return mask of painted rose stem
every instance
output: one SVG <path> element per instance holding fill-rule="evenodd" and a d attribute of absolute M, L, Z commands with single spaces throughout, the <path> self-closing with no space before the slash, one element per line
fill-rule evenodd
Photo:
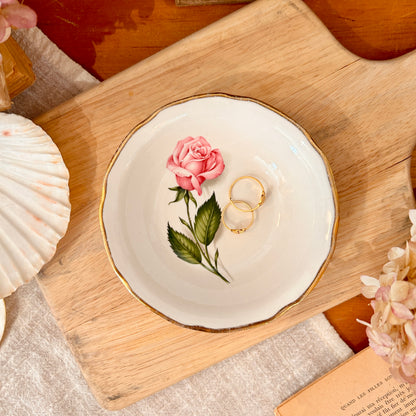
<path fill-rule="evenodd" d="M 198 196 L 202 194 L 201 184 L 206 180 L 218 177 L 224 171 L 224 164 L 222 156 L 218 149 L 212 149 L 206 139 L 200 136 L 196 138 L 188 137 L 178 142 L 173 153 L 168 159 L 167 168 L 175 174 L 178 186 L 169 188 L 172 192 L 176 192 L 175 199 L 168 204 L 175 203 L 184 200 L 186 206 L 187 220 L 179 218 L 180 222 L 187 228 L 191 235 L 192 239 L 184 234 L 173 229 L 168 222 L 167 228 L 168 234 L 168 240 L 173 251 L 179 258 L 191 264 L 199 264 L 207 270 L 221 278 L 225 282 L 230 283 L 218 269 L 219 252 L 216 248 L 213 260 L 209 251 L 208 247 L 213 241 L 221 221 L 221 211 L 213 191 L 212 196 L 199 207 L 191 191 L 196 189 Z M 190 200 L 195 206 L 197 212 L 193 222 L 190 213 Z"/>
<path fill-rule="evenodd" d="M 215 197 L 215 193 L 212 194 L 211 198 L 204 203 L 198 210 L 193 224 L 190 213 L 189 204 L 190 199 L 197 205 L 190 191 L 186 190 L 182 198 L 185 201 L 188 221 L 180 217 L 181 223 L 187 227 L 193 237 L 193 241 L 183 234 L 175 230 L 168 224 L 168 239 L 172 249 L 179 258 L 192 264 L 199 264 L 228 283 L 230 282 L 218 271 L 218 263 L 219 253 L 218 248 L 215 252 L 213 261 L 207 247 L 211 244 L 220 224 L 221 212 Z M 179 187 L 175 188 L 169 188 L 170 190 L 175 191 L 179 194 L 182 194 L 184 190 Z M 203 257 L 207 263 L 207 265 L 202 262 Z M 176 199 L 171 203 L 176 202 Z"/>

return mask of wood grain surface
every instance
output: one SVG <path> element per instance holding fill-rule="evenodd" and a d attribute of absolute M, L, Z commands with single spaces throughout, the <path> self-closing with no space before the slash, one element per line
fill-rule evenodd
<path fill-rule="evenodd" d="M 175 7 L 175 0 L 123 0 L 122 4 L 108 0 L 62 0 L 58 2 L 53 0 L 25 0 L 36 9 L 39 17 L 39 26 L 58 46 L 89 71 L 101 79 L 105 79 L 119 71 L 128 67 L 186 36 L 241 7 L 243 5 L 212 5 L 208 7 Z M 325 24 L 342 45 L 362 57 L 379 60 L 392 58 L 414 49 L 416 45 L 416 2 L 412 0 L 373 0 L 369 3 L 358 0 L 305 0 L 305 2 Z M 326 316 L 335 327 L 341 336 L 354 351 L 358 351 L 368 343 L 364 328 L 356 323 L 356 316 L 367 320 L 372 312 L 367 300 L 360 295 L 327 311 Z"/>
<path fill-rule="evenodd" d="M 246 3 L 253 1 L 254 0 L 175 0 L 175 4 L 179 6 L 189 6 L 208 5 L 231 4 Z"/>
<path fill-rule="evenodd" d="M 206 6 L 182 7 L 175 6 L 175 0 L 125 0 L 118 2 L 107 0 L 25 0 L 25 3 L 31 6 L 37 11 L 39 18 L 39 27 L 66 53 L 91 73 L 101 79 L 106 79 L 215 21 L 244 6 L 244 4 L 230 4 Z M 398 56 L 416 47 L 416 0 L 372 0 L 367 2 L 360 0 L 305 0 L 305 2 L 324 23 L 338 40 L 353 53 L 368 59 L 386 59 Z"/>
<path fill-rule="evenodd" d="M 360 273 L 377 274 L 390 246 L 404 243 L 409 231 L 408 209 L 415 204 L 409 177 L 410 157 L 416 138 L 415 76 L 416 54 L 412 53 L 392 61 L 373 62 L 358 58 L 340 46 L 315 15 L 300 1 L 259 0 L 152 57 L 121 73 L 37 119 L 58 145 L 70 172 L 72 216 L 68 232 L 59 245 L 57 255 L 39 277 L 40 286 L 92 390 L 101 404 L 110 409 L 121 408 L 225 358 L 315 314 L 350 298 L 359 292 Z M 136 124 L 165 103 L 187 96 L 212 91 L 221 91 L 232 94 L 256 97 L 276 107 L 296 120 L 309 131 L 328 158 L 333 169 L 339 194 L 341 217 L 336 251 L 328 269 L 317 286 L 305 300 L 282 317 L 259 327 L 227 334 L 209 334 L 181 328 L 157 316 L 131 297 L 114 274 L 106 257 L 99 226 L 98 213 L 103 177 L 111 157 L 124 137 Z"/>
<path fill-rule="evenodd" d="M 19 45 L 13 38 L 9 38 L 6 42 L 0 44 L 0 53 L 3 58 L 3 63 L 6 79 L 8 91 L 11 98 L 15 97 L 31 85 L 32 85 L 35 80 L 35 75 L 32 69 L 32 64 Z"/>

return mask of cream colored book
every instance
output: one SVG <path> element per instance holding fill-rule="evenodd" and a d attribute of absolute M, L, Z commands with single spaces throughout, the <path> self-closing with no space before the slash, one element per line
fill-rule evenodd
<path fill-rule="evenodd" d="M 375 354 L 372 349 L 366 348 L 330 372 L 314 382 L 284 402 L 275 409 L 275 416 L 394 416 L 416 416 L 416 397 L 406 383 L 401 383 L 393 379 L 389 371 L 389 365 L 380 357 Z"/>

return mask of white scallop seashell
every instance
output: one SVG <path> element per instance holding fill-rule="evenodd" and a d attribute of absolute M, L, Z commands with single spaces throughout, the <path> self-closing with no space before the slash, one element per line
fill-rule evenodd
<path fill-rule="evenodd" d="M 0 299 L 6 297 L 37 274 L 44 264 L 52 258 L 56 250 L 56 245 L 66 232 L 70 215 L 69 190 L 68 182 L 69 174 L 58 149 L 49 136 L 38 126 L 26 118 L 12 114 L 0 113 Z"/>
<path fill-rule="evenodd" d="M 3 299 L 0 299 L 0 342 L 2 338 L 4 331 L 6 319 L 6 313 L 5 304 Z"/>

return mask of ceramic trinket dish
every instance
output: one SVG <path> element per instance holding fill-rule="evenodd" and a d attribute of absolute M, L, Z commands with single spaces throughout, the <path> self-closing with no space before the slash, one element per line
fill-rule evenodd
<path fill-rule="evenodd" d="M 131 293 L 155 312 L 173 322 L 189 328 L 207 331 L 225 331 L 250 326 L 267 321 L 281 314 L 300 301 L 316 284 L 326 267 L 334 249 L 338 223 L 338 203 L 333 176 L 326 158 L 304 129 L 275 109 L 254 99 L 223 94 L 207 94 L 181 100 L 162 108 L 136 127 L 123 142 L 110 164 L 105 180 L 100 214 L 105 246 L 113 268 Z M 229 189 L 236 179 L 248 175 L 256 180 L 240 181 L 232 190 L 233 196 L 254 207 L 263 187 L 265 200 L 255 212 L 241 212 L 241 225 L 236 225 L 236 234 L 220 224 L 221 211 L 229 202 Z M 234 219 L 226 217 L 231 229 Z M 227 207 L 227 216 L 233 208 Z"/>

